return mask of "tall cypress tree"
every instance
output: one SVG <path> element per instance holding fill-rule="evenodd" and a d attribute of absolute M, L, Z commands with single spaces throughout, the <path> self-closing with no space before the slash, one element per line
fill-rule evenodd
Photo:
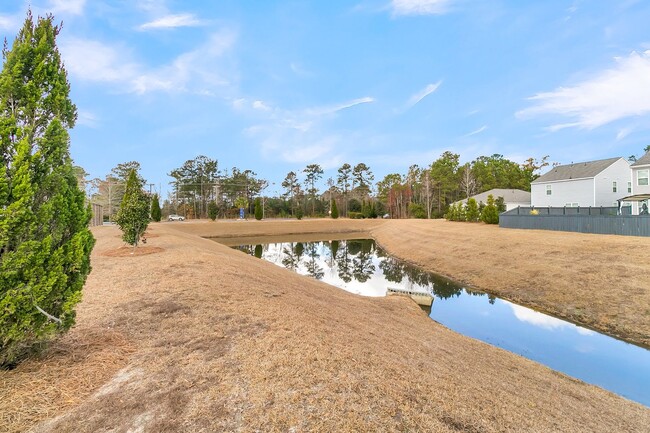
<path fill-rule="evenodd" d="M 33 345 L 70 328 L 75 320 L 74 306 L 81 300 L 81 290 L 90 271 L 90 253 L 95 243 L 87 225 L 92 215 L 78 186 L 69 152 L 70 139 L 67 129 L 73 127 L 77 117 L 76 108 L 69 98 L 70 86 L 55 42 L 61 26 L 55 26 L 51 15 L 34 21 L 29 13 L 10 50 L 5 42 L 3 52 L 3 68 L 0 74 L 0 366 L 12 365 Z"/>
<path fill-rule="evenodd" d="M 151 201 L 151 219 L 156 222 L 160 222 L 162 217 L 158 194 L 154 194 Z"/>

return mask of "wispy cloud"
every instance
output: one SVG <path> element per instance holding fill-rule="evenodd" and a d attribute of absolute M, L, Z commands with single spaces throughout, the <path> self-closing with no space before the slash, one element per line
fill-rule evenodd
<path fill-rule="evenodd" d="M 233 108 L 243 113 L 248 108 L 250 113 L 255 112 L 255 118 L 259 120 L 260 116 L 265 116 L 263 122 L 245 129 L 244 134 L 258 143 L 263 156 L 269 159 L 293 163 L 301 163 L 317 162 L 324 168 L 332 168 L 342 163 L 342 155 L 356 140 L 352 135 L 339 133 L 337 129 L 333 124 L 339 116 L 340 112 L 362 104 L 372 103 L 376 100 L 371 97 L 362 97 L 336 104 L 319 106 L 305 109 L 287 110 L 277 107 L 271 107 L 262 101 L 258 100 L 251 102 L 243 98 L 233 100 Z"/>
<path fill-rule="evenodd" d="M 632 128 L 627 127 L 620 129 L 616 136 L 616 141 L 619 141 L 626 137 L 632 132 Z"/>
<path fill-rule="evenodd" d="M 86 2 L 86 0 L 49 0 L 48 5 L 51 10 L 56 13 L 66 13 L 74 15 L 80 15 L 83 13 Z"/>
<path fill-rule="evenodd" d="M 204 21 L 197 18 L 194 14 L 185 13 L 183 14 L 175 14 L 167 15 L 152 21 L 143 24 L 138 27 L 139 30 L 164 29 L 183 27 L 195 27 L 204 25 Z"/>
<path fill-rule="evenodd" d="M 446 13 L 450 10 L 450 7 L 454 0 L 392 0 L 390 6 L 393 15 L 396 16 L 419 15 L 438 15 Z"/>
<path fill-rule="evenodd" d="M 133 60 L 127 48 L 84 39 L 72 38 L 63 41 L 60 46 L 67 69 L 71 74 L 84 81 L 94 82 L 115 83 L 123 92 L 141 94 L 155 91 L 176 92 L 192 92 L 204 95 L 210 95 L 212 89 L 231 85 L 234 78 L 225 69 L 223 58 L 235 43 L 236 35 L 227 29 L 210 36 L 202 45 L 191 51 L 181 54 L 168 64 L 158 68 L 149 68 Z"/>
<path fill-rule="evenodd" d="M 11 31 L 18 29 L 20 26 L 21 22 L 19 17 L 15 15 L 14 16 L 8 15 L 0 15 L 0 30 L 4 30 Z"/>
<path fill-rule="evenodd" d="M 375 99 L 371 97 L 363 97 L 347 101 L 339 104 L 328 106 L 316 107 L 306 110 L 306 113 L 310 115 L 319 115 L 330 114 L 353 107 L 357 105 L 371 103 L 375 102 Z"/>
<path fill-rule="evenodd" d="M 426 97 L 438 89 L 442 83 L 442 81 L 438 81 L 437 83 L 429 84 L 426 87 L 410 97 L 406 105 L 406 109 L 410 109 L 421 101 Z"/>
<path fill-rule="evenodd" d="M 616 58 L 616 66 L 596 74 L 593 78 L 586 80 L 571 87 L 561 87 L 553 91 L 541 93 L 529 98 L 535 105 L 515 113 L 518 118 L 530 118 L 545 114 L 559 115 L 572 120 L 548 126 L 548 131 L 557 131 L 561 129 L 575 127 L 587 129 L 593 129 L 617 120 L 635 116 L 646 115 L 650 113 L 650 50 L 641 54 L 634 52 L 626 57 Z"/>
<path fill-rule="evenodd" d="M 487 129 L 489 127 L 486 125 L 484 125 L 479 128 L 463 136 L 464 137 L 466 138 L 469 137 L 479 134 Z"/>

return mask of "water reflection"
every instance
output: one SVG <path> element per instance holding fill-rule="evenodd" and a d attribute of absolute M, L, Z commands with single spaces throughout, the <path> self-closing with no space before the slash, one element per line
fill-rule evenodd
<path fill-rule="evenodd" d="M 595 384 L 646 405 L 650 405 L 650 351 L 644 349 L 486 294 L 469 290 L 449 280 L 411 266 L 390 256 L 371 240 L 334 240 L 327 242 L 291 242 L 261 245 L 243 245 L 236 248 L 249 254 L 354 293 L 366 296 L 385 296 L 387 287 L 434 293 L 435 300 L 430 311 L 426 310 L 431 318 L 455 331 L 508 350 L 590 383 Z"/>

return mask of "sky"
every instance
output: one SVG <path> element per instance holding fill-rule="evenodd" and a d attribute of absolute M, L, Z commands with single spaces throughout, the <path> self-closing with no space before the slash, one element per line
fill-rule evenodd
<path fill-rule="evenodd" d="M 406 173 L 410 165 L 428 166 L 446 150 L 459 154 L 462 163 L 495 153 L 517 162 L 549 155 L 549 162 L 567 163 L 641 154 L 650 139 L 650 0 L 527 1 L 523 0 L 337 0 L 321 1 L 185 0 L 1 0 L 0 5 L 0 34 L 11 44 L 30 6 L 35 16 L 51 12 L 64 25 L 58 40 L 79 117 L 71 136 L 71 157 L 93 177 L 103 177 L 118 163 L 134 160 L 141 163 L 143 177 L 165 196 L 171 180 L 167 173 L 200 154 L 218 160 L 220 169 L 250 169 L 271 183 L 266 195 L 281 192 L 280 183 L 289 171 L 300 173 L 308 164 L 319 163 L 325 171 L 321 185 L 344 163 L 366 163 L 379 181 L 388 173 Z"/>

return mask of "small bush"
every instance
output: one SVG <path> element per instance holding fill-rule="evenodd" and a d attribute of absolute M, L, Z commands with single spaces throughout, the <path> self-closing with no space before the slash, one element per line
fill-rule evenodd
<path fill-rule="evenodd" d="M 208 217 L 213 221 L 215 221 L 218 214 L 218 206 L 214 200 L 213 200 L 208 203 Z"/>
<path fill-rule="evenodd" d="M 303 218 L 304 214 L 302 208 L 298 208 L 295 213 L 296 218 L 299 220 L 301 220 Z"/>
<path fill-rule="evenodd" d="M 414 218 L 421 219 L 425 219 L 426 217 L 426 211 L 423 205 L 414 203 L 409 203 L 408 210 L 409 208 L 409 214 Z"/>
<path fill-rule="evenodd" d="M 499 214 L 495 202 L 493 195 L 489 195 L 487 200 L 487 204 L 480 218 L 487 224 L 498 224 L 499 220 Z"/>
<path fill-rule="evenodd" d="M 363 219 L 363 214 L 360 212 L 348 212 L 348 217 L 351 219 Z"/>

